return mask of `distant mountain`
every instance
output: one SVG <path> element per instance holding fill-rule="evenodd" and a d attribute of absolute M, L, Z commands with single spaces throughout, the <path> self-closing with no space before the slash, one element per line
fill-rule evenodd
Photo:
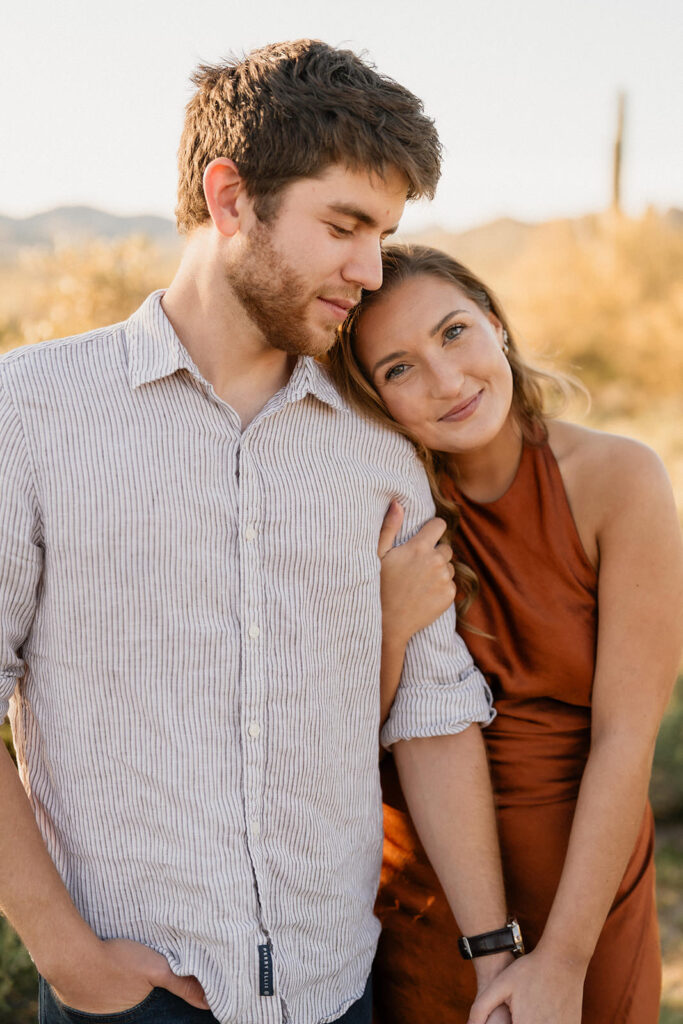
<path fill-rule="evenodd" d="M 78 244 L 96 238 L 113 240 L 142 234 L 164 249 L 178 249 L 180 242 L 174 222 L 170 219 L 151 215 L 123 217 L 85 206 L 63 206 L 21 219 L 0 215 L 0 259 L 11 259 L 20 248 L 61 244 Z M 488 274 L 494 274 L 512 258 L 518 257 L 537 234 L 562 223 L 589 224 L 596 215 L 588 215 L 570 221 L 551 221 L 537 224 L 518 221 L 511 218 L 501 218 L 463 232 L 449 232 L 437 226 L 403 236 L 403 240 L 442 248 L 476 269 L 484 263 Z M 683 227 L 683 209 L 672 208 L 662 215 L 665 221 L 677 229 Z"/>
<path fill-rule="evenodd" d="M 77 244 L 96 238 L 115 240 L 133 235 L 143 235 L 161 246 L 175 246 L 179 243 L 175 225 L 170 219 L 152 215 L 123 217 L 85 206 L 65 206 L 46 211 L 26 218 L 17 219 L 0 215 L 0 256 L 10 257 L 20 248 L 36 246 L 49 246 L 62 243 Z"/>
<path fill-rule="evenodd" d="M 561 244 L 567 232 L 588 235 L 600 230 L 603 218 L 610 215 L 609 211 L 572 218 L 560 218 L 537 223 L 527 223 L 508 218 L 501 218 L 463 232 L 449 232 L 437 226 L 405 237 L 405 241 L 427 245 L 442 249 L 473 270 L 489 280 L 504 279 L 511 260 L 519 260 L 527 250 L 544 243 L 548 247 Z M 671 208 L 662 214 L 652 211 L 654 215 L 661 217 L 661 221 L 677 231 L 683 229 L 683 209 Z"/>
<path fill-rule="evenodd" d="M 448 252 L 461 262 L 475 269 L 485 261 L 489 273 L 496 273 L 499 264 L 504 265 L 506 261 L 520 253 L 538 231 L 542 225 L 518 221 L 511 218 L 500 218 L 482 225 L 462 232 L 450 232 L 437 226 L 414 234 L 404 240 L 441 249 Z"/>

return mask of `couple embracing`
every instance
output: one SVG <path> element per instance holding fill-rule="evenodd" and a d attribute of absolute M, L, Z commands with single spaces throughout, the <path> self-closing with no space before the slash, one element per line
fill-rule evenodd
<path fill-rule="evenodd" d="M 484 284 L 441 252 L 387 245 L 408 199 L 433 195 L 441 171 L 439 138 L 414 95 L 349 52 L 303 40 L 267 47 L 231 63 L 198 69 L 180 146 L 178 226 L 188 239 L 177 277 L 122 324 L 13 352 L 0 361 L 2 480 L 0 487 L 0 713 L 9 710 L 22 781 L 3 749 L 0 902 L 40 969 L 40 1024 L 77 1021 L 249 1024 L 367 1024 L 373 1016 L 372 971 L 380 925 L 373 911 L 382 856 L 382 799 L 377 740 L 384 746 L 385 862 L 377 911 L 384 927 L 374 973 L 375 1020 L 388 1024 L 425 1020 L 458 1024 L 656 1022 L 659 974 L 647 781 L 653 745 L 678 658 L 675 608 L 681 592 L 680 545 L 670 488 L 654 455 L 638 446 L 547 419 L 539 375 L 523 361 L 502 311 Z M 435 507 L 453 527 L 447 543 Z M 455 593 L 464 610 L 455 629 Z"/>

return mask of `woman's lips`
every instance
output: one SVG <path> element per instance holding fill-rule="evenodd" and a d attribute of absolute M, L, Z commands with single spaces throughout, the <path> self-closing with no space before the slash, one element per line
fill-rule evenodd
<path fill-rule="evenodd" d="M 449 412 L 440 418 L 440 422 L 457 422 L 466 419 L 474 413 L 480 403 L 483 392 L 483 390 L 479 390 L 474 396 L 452 408 Z"/>

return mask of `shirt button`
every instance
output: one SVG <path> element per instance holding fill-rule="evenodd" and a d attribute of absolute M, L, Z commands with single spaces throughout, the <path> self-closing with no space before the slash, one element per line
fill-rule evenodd
<path fill-rule="evenodd" d="M 248 733 L 251 738 L 255 738 L 259 737 L 261 730 L 259 724 L 255 721 L 251 721 L 248 728 Z"/>
<path fill-rule="evenodd" d="M 260 634 L 260 630 L 258 626 L 254 622 L 249 627 L 248 632 L 249 638 L 258 638 Z"/>
<path fill-rule="evenodd" d="M 246 541 L 252 541 L 256 536 L 257 530 L 251 525 L 246 527 L 244 534 Z"/>
<path fill-rule="evenodd" d="M 250 822 L 251 829 L 254 836 L 258 837 L 260 834 L 260 825 L 258 819 L 252 818 Z"/>

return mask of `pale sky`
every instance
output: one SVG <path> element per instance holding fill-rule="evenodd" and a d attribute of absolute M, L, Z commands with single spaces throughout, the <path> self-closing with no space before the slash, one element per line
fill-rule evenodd
<path fill-rule="evenodd" d="M 505 215 L 533 221 L 602 209 L 609 201 L 617 90 L 625 89 L 628 99 L 623 190 L 626 210 L 638 215 L 648 204 L 683 207 L 683 60 L 683 6 L 676 0 L 400 0 L 255 0 L 238 3 L 224 0 L 6 0 L 0 22 L 0 214 L 24 216 L 61 204 L 88 204 L 117 213 L 155 213 L 172 217 L 175 200 L 175 157 L 192 66 L 273 41 L 308 36 L 366 51 L 379 68 L 418 93 L 436 123 L 446 148 L 445 171 L 436 202 L 411 209 L 403 223 L 410 229 L 433 223 L 460 229 Z"/>

